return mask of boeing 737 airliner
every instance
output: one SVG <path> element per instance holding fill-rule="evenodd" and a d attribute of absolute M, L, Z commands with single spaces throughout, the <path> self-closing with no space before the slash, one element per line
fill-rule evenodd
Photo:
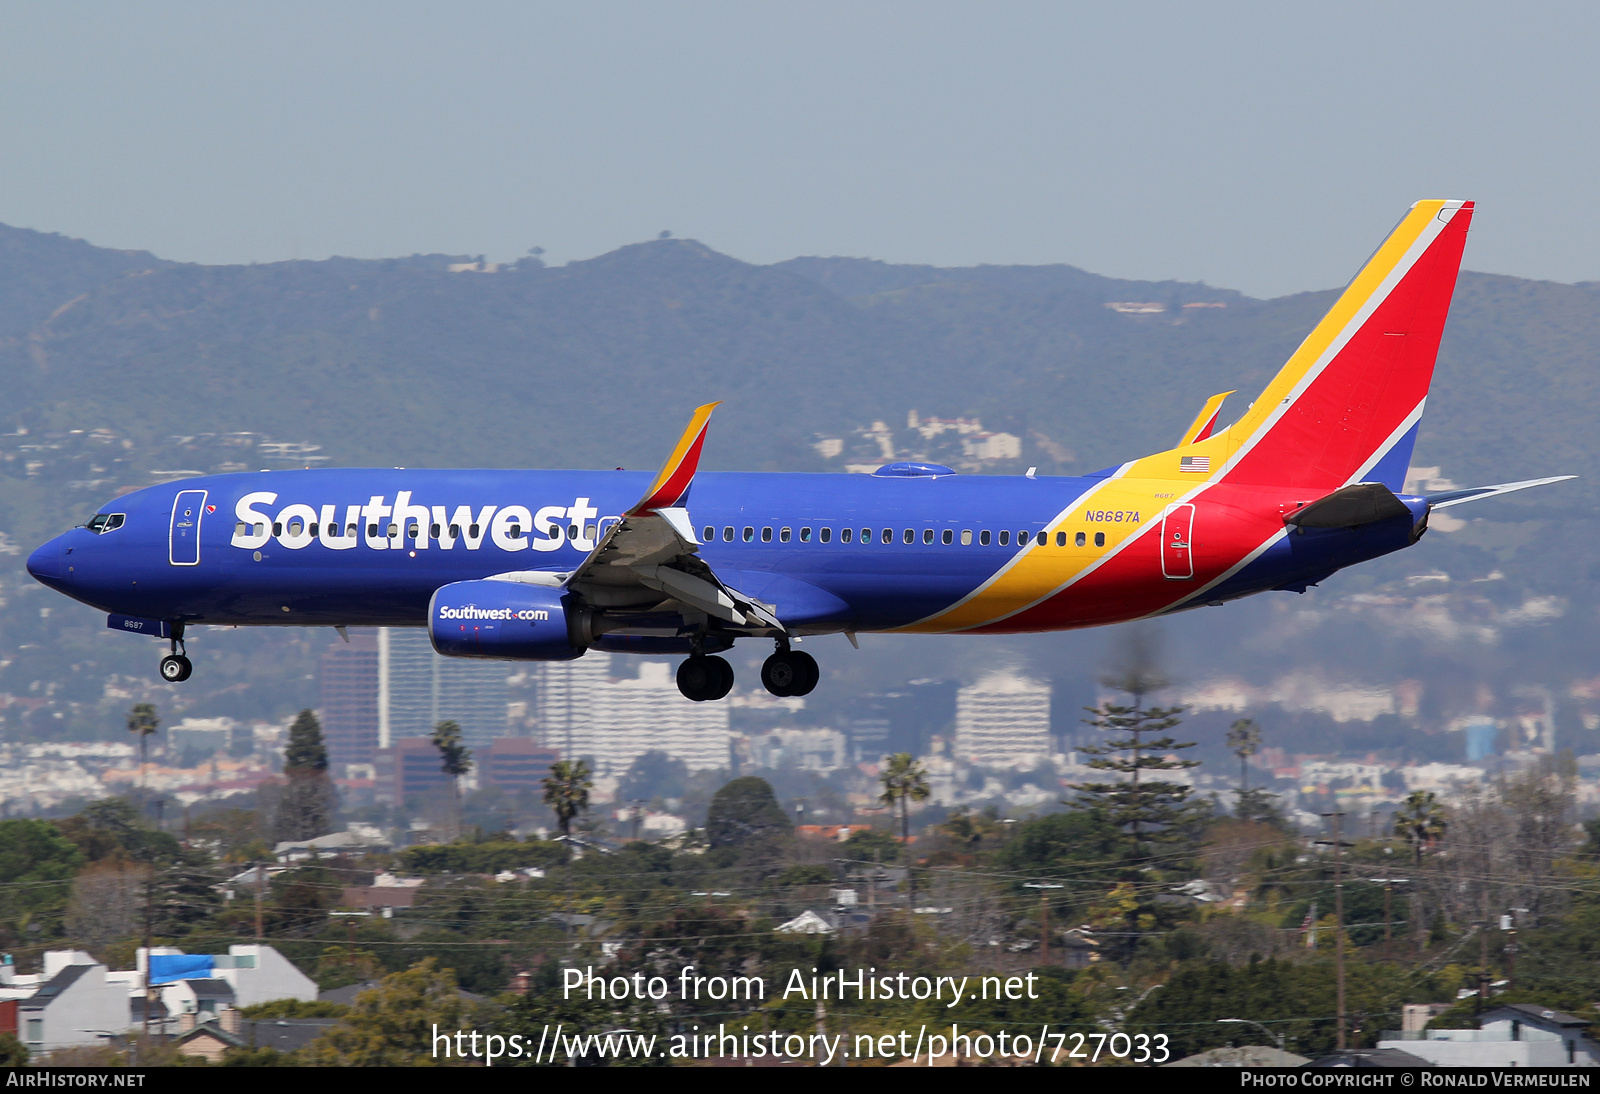
<path fill-rule="evenodd" d="M 734 672 L 722 656 L 741 637 L 775 642 L 760 676 L 776 695 L 806 695 L 819 681 L 816 660 L 790 645 L 799 636 L 859 632 L 1000 634 L 1086 627 L 1140 619 L 1273 590 L 1304 591 L 1342 568 L 1410 546 L 1424 533 L 1432 510 L 1569 476 L 1419 497 L 1401 494 L 1473 212 L 1472 202 L 1433 200 L 1416 203 L 1261 395 L 1232 426 L 1215 427 L 1223 395 L 1212 398 L 1175 448 L 1082 477 L 962 477 L 937 464 L 893 463 L 870 475 L 696 473 L 713 404 L 699 408 L 659 474 L 572 471 L 308 470 L 197 477 L 130 493 L 33 553 L 27 567 L 39 581 L 109 614 L 108 626 L 170 643 L 159 672 L 171 682 L 191 675 L 183 637 L 191 625 L 425 626 L 441 655 L 512 660 L 568 660 L 595 650 L 685 655 L 676 680 L 689 700 L 719 700 L 731 690 Z"/>

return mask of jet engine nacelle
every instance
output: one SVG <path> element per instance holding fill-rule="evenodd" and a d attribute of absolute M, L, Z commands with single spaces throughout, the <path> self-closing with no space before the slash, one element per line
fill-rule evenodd
<path fill-rule="evenodd" d="M 429 601 L 429 633 L 434 650 L 445 656 L 488 659 L 556 661 L 576 659 L 585 652 L 569 639 L 568 610 L 564 602 L 570 596 L 561 588 L 486 579 L 453 583 L 439 588 Z"/>

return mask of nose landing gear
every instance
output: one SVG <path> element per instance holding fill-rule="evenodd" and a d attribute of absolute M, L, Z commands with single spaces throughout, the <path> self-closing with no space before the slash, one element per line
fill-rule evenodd
<path fill-rule="evenodd" d="M 806 653 L 788 648 L 787 642 L 783 642 L 778 650 L 763 663 L 761 674 L 762 683 L 769 692 L 780 697 L 797 697 L 809 694 L 820 680 L 820 670 L 815 659 Z"/>
<path fill-rule="evenodd" d="M 187 658 L 182 625 L 178 624 L 173 629 L 169 653 L 160 660 L 158 672 L 165 682 L 172 683 L 183 682 L 191 676 L 193 669 L 191 661 Z"/>

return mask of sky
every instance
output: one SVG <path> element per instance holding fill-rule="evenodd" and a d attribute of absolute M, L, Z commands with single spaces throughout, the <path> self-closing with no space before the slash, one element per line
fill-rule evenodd
<path fill-rule="evenodd" d="M 571 3 L 38 3 L 10 0 L 0 8 L 0 222 L 204 264 L 443 253 L 513 260 L 538 245 L 553 264 L 590 257 L 668 231 L 757 264 L 811 254 L 942 265 L 1066 263 L 1120 278 L 1199 280 L 1265 297 L 1344 284 L 1414 199 L 1451 196 L 1479 201 L 1466 267 L 1558 282 L 1600 279 L 1600 116 L 1600 5 L 1564 3 L 967 3 L 779 2 Z"/>

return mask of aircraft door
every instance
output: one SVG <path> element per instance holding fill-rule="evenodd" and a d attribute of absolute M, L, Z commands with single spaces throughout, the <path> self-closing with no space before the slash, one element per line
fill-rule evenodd
<path fill-rule="evenodd" d="M 1193 579 L 1192 536 L 1195 505 L 1183 504 L 1171 507 L 1163 517 L 1161 532 L 1162 538 L 1162 569 L 1165 578 L 1175 580 Z"/>
<path fill-rule="evenodd" d="M 175 566 L 189 566 L 198 565 L 200 558 L 200 530 L 207 494 L 206 490 L 185 490 L 178 493 L 174 501 L 169 532 L 169 563 Z"/>

